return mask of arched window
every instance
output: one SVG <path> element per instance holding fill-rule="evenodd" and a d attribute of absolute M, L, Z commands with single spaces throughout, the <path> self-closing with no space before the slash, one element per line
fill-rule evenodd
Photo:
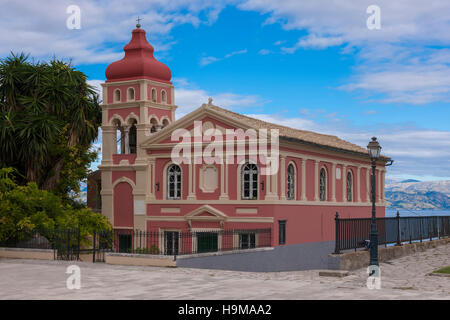
<path fill-rule="evenodd" d="M 157 131 L 157 127 L 158 123 L 157 119 L 153 118 L 150 120 L 150 124 L 152 125 L 151 129 L 151 133 L 153 133 Z"/>
<path fill-rule="evenodd" d="M 296 181 L 295 176 L 295 169 L 293 164 L 292 163 L 288 165 L 287 174 L 287 199 L 290 200 L 294 200 L 295 198 L 295 185 Z"/>
<path fill-rule="evenodd" d="M 137 149 L 137 130 L 136 126 L 137 122 L 134 118 L 131 122 L 129 130 L 129 139 L 128 137 L 129 143 L 129 153 L 131 154 L 135 154 Z"/>
<path fill-rule="evenodd" d="M 173 164 L 168 167 L 167 172 L 167 198 L 170 199 L 176 200 L 181 199 L 181 167 L 175 164 Z"/>
<path fill-rule="evenodd" d="M 162 122 L 162 126 L 163 128 L 169 125 L 170 124 L 168 119 L 164 119 Z"/>
<path fill-rule="evenodd" d="M 121 102 L 121 93 L 120 89 L 116 89 L 114 92 L 114 102 Z"/>
<path fill-rule="evenodd" d="M 242 168 L 241 178 L 242 188 L 242 199 L 253 200 L 257 199 L 258 195 L 258 168 L 256 164 L 245 163 Z"/>
<path fill-rule="evenodd" d="M 167 95 L 165 90 L 162 90 L 161 93 L 161 100 L 163 104 L 166 104 L 167 102 Z"/>
<path fill-rule="evenodd" d="M 346 181 L 347 189 L 347 201 L 349 202 L 353 201 L 353 179 L 351 171 L 349 171 L 347 175 Z"/>
<path fill-rule="evenodd" d="M 326 201 L 327 199 L 327 176 L 326 171 L 323 167 L 320 171 L 320 189 L 319 187 L 320 195 L 320 201 Z"/>
<path fill-rule="evenodd" d="M 125 138 L 124 139 L 125 134 L 124 129 L 122 125 L 120 120 L 114 118 L 113 125 L 115 127 L 116 133 L 115 137 L 116 153 L 119 154 L 124 154 L 125 152 L 125 142 L 124 144 Z"/>
<path fill-rule="evenodd" d="M 154 88 L 152 88 L 151 93 L 151 98 L 152 102 L 155 102 L 155 104 L 157 100 L 157 96 L 156 89 Z"/>
<path fill-rule="evenodd" d="M 134 101 L 135 99 L 135 92 L 134 88 L 128 88 L 127 93 L 127 100 L 130 101 Z"/>

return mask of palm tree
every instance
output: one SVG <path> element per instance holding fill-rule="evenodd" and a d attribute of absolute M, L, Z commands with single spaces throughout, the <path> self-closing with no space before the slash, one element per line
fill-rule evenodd
<path fill-rule="evenodd" d="M 13 54 L 0 62 L 0 166 L 13 166 L 25 177 L 23 182 L 36 182 L 40 188 L 49 190 L 55 187 L 61 179 L 61 172 L 67 161 L 67 148 L 78 146 L 87 151 L 98 134 L 98 128 L 101 122 L 101 111 L 98 100 L 98 96 L 93 87 L 87 85 L 87 77 L 81 72 L 76 70 L 68 63 L 54 59 L 48 63 L 44 62 L 30 62 L 28 56 L 23 54 L 17 55 Z"/>

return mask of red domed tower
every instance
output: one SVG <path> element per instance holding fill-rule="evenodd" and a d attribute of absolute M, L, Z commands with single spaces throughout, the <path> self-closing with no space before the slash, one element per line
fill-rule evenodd
<path fill-rule="evenodd" d="M 171 84 L 171 70 L 164 64 L 155 59 L 153 55 L 154 49 L 147 41 L 146 36 L 146 32 L 142 29 L 138 28 L 132 31 L 132 38 L 129 44 L 124 47 L 125 54 L 124 58 L 109 65 L 106 70 L 107 83 L 112 82 L 117 82 L 131 80 L 144 79 Z"/>
<path fill-rule="evenodd" d="M 103 135 L 107 134 L 106 130 L 113 128 L 122 132 L 118 141 L 111 141 L 106 143 L 120 143 L 117 152 L 108 146 L 103 151 L 103 160 L 107 162 L 112 161 L 112 154 L 136 154 L 139 159 L 139 151 L 137 145 L 152 133 L 161 129 L 174 121 L 174 112 L 176 108 L 174 104 L 174 88 L 171 82 L 171 71 L 166 65 L 155 59 L 153 46 L 146 40 L 146 32 L 138 26 L 133 30 L 131 40 L 124 48 L 125 55 L 123 59 L 112 63 L 107 68 L 105 74 L 107 79 L 103 85 L 103 121 L 102 125 Z"/>
<path fill-rule="evenodd" d="M 121 172 L 123 179 L 129 179 L 130 183 L 134 185 L 131 203 L 143 203 L 145 196 L 145 186 L 139 181 L 147 176 L 148 165 L 145 150 L 138 146 L 147 139 L 155 132 L 168 125 L 174 121 L 174 113 L 177 108 L 174 104 L 174 88 L 171 82 L 171 72 L 168 66 L 155 59 L 153 46 L 146 40 L 146 33 L 138 24 L 132 32 L 131 40 L 124 48 L 125 55 L 123 59 L 112 63 L 106 69 L 106 82 L 102 84 L 103 90 L 102 117 L 102 162 L 100 168 L 102 172 L 102 198 L 103 214 L 111 217 L 114 208 L 122 204 L 113 204 L 112 195 L 117 172 Z M 122 208 L 127 211 L 136 211 L 136 208 Z M 124 224 L 133 225 L 132 220 Z"/>

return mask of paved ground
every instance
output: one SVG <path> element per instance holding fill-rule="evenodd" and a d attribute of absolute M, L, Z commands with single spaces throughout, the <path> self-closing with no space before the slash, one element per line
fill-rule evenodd
<path fill-rule="evenodd" d="M 136 267 L 86 263 L 76 263 L 81 269 L 81 290 L 70 290 L 65 286 L 68 276 L 65 272 L 71 262 L 0 259 L 0 299 L 284 299 L 450 299 L 450 277 L 427 276 L 427 273 L 450 264 L 450 244 L 381 264 L 382 289 L 369 290 L 366 286 L 366 270 L 358 270 L 343 278 L 320 277 L 317 271 L 281 272 L 271 273 L 252 273 L 227 271 L 175 268 Z"/>

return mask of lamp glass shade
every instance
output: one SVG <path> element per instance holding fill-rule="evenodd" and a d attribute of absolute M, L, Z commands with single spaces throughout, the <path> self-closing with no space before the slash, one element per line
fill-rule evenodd
<path fill-rule="evenodd" d="M 376 160 L 379 158 L 381 150 L 381 147 L 375 137 L 373 137 L 371 142 L 369 143 L 367 147 L 369 152 L 369 155 L 372 160 Z"/>

